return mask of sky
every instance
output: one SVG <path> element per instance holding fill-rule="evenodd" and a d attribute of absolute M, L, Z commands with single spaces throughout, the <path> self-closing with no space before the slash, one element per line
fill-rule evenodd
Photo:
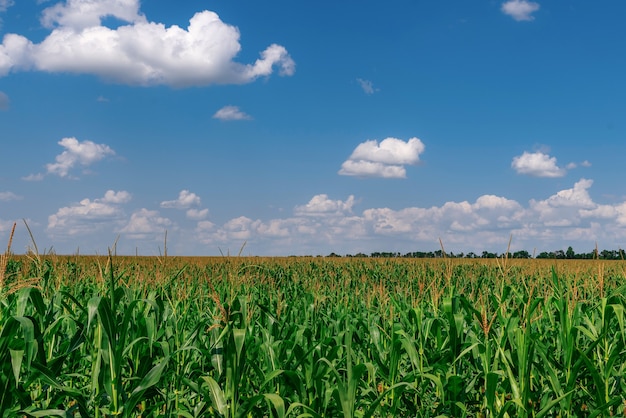
<path fill-rule="evenodd" d="M 0 0 L 0 245 L 7 245 L 12 227 L 17 223 L 12 251 L 66 254 L 106 254 L 111 247 L 119 254 L 167 255 L 317 255 L 440 250 L 440 239 L 447 252 L 505 252 L 511 238 L 511 251 L 593 250 L 626 248 L 626 190 L 623 176 L 626 147 L 626 1 L 608 0 L 602 2 L 530 0 L 355 1 L 157 0 Z"/>

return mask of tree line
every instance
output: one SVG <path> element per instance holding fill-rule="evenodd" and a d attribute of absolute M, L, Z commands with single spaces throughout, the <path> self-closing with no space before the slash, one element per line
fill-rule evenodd
<path fill-rule="evenodd" d="M 345 257 L 366 258 L 472 258 L 498 258 L 508 256 L 509 258 L 522 259 L 590 259 L 613 260 L 622 260 L 626 259 L 626 255 L 625 251 L 621 249 L 615 250 L 601 250 L 595 249 L 589 252 L 576 253 L 570 245 L 566 250 L 544 251 L 537 254 L 532 254 L 525 250 L 499 254 L 495 252 L 484 251 L 479 254 L 473 252 L 463 253 L 445 252 L 442 250 L 424 252 L 420 251 L 404 253 L 398 252 L 373 252 L 369 254 L 361 253 L 344 255 Z M 343 257 L 333 252 L 327 257 Z"/>

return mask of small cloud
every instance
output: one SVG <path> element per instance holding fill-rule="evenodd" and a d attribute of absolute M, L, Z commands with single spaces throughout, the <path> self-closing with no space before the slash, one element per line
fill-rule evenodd
<path fill-rule="evenodd" d="M 240 120 L 249 120 L 253 118 L 251 116 L 243 112 L 236 106 L 225 106 L 216 112 L 213 116 L 213 118 L 225 121 Z"/>
<path fill-rule="evenodd" d="M 580 167 L 584 167 L 586 168 L 591 167 L 591 163 L 588 161 L 586 160 L 580 163 L 571 162 L 566 165 L 566 169 L 569 170 L 574 169 L 580 166 Z"/>
<path fill-rule="evenodd" d="M 9 109 L 9 107 L 10 103 L 9 98 L 4 92 L 0 91 L 0 111 L 5 111 Z"/>
<path fill-rule="evenodd" d="M 191 208 L 193 209 L 188 209 L 186 212 L 186 217 L 189 219 L 193 220 L 200 221 L 207 218 L 209 214 L 209 210 L 205 208 L 205 209 L 200 210 L 196 209 Z"/>
<path fill-rule="evenodd" d="M 169 201 L 165 201 L 161 202 L 160 207 L 164 208 L 187 209 L 193 206 L 199 206 L 201 203 L 201 198 L 194 193 L 187 190 L 182 190 L 179 194 L 178 199 Z"/>
<path fill-rule="evenodd" d="M 372 81 L 359 78 L 357 78 L 357 82 L 358 82 L 360 86 L 366 94 L 370 95 L 380 90 L 378 89 L 374 89 Z"/>
<path fill-rule="evenodd" d="M 357 146 L 351 155 L 342 165 L 339 174 L 344 175 L 364 177 L 401 178 L 406 178 L 406 171 L 403 165 L 414 165 L 418 163 L 420 154 L 424 152 L 425 147 L 421 140 L 415 137 L 405 142 L 399 139 L 393 138 L 387 138 L 379 143 L 375 140 L 369 140 L 362 143 Z"/>
<path fill-rule="evenodd" d="M 23 197 L 15 194 L 16 193 L 10 192 L 0 192 L 0 201 L 6 201 L 21 200 L 22 198 Z"/>
<path fill-rule="evenodd" d="M 306 205 L 296 206 L 294 212 L 298 216 L 317 216 L 340 215 L 352 212 L 352 208 L 355 202 L 354 196 L 350 195 L 346 201 L 334 200 L 329 199 L 327 194 L 320 194 L 313 197 Z"/>
<path fill-rule="evenodd" d="M 555 157 L 551 157 L 547 154 L 540 152 L 528 153 L 530 152 L 525 152 L 520 156 L 514 157 L 511 166 L 518 174 L 524 174 L 536 177 L 546 177 L 553 178 L 565 176 L 567 170 L 557 166 L 557 161 Z"/>
<path fill-rule="evenodd" d="M 511 16 L 514 20 L 519 21 L 530 21 L 534 20 L 534 16 L 532 14 L 540 9 L 540 5 L 535 2 L 524 0 L 509 0 L 502 4 L 501 11 L 505 14 Z"/>
<path fill-rule="evenodd" d="M 107 98 L 103 96 L 98 96 L 97 101 L 98 102 L 104 103 L 108 103 L 110 100 Z"/>
<path fill-rule="evenodd" d="M 10 7 L 14 5 L 14 0 L 0 0 L 0 12 L 4 12 L 5 11 Z"/>
<path fill-rule="evenodd" d="M 64 138 L 57 143 L 66 149 L 55 158 L 55 163 L 46 164 L 47 173 L 57 175 L 61 177 L 68 177 L 70 170 L 79 165 L 86 167 L 105 158 L 105 157 L 115 155 L 115 152 L 108 146 L 104 144 L 97 144 L 91 141 L 79 141 L 75 137 Z"/>
<path fill-rule="evenodd" d="M 27 181 L 39 181 L 43 180 L 44 176 L 42 173 L 36 173 L 38 174 L 33 174 L 26 176 L 22 177 L 22 180 Z"/>
<path fill-rule="evenodd" d="M 130 201 L 132 197 L 130 193 L 126 191 L 122 191 L 116 192 L 112 190 L 106 191 L 104 197 L 100 201 L 104 203 L 119 204 L 126 203 Z"/>

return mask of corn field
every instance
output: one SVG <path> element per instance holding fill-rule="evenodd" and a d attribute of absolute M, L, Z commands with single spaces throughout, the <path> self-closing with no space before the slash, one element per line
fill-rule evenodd
<path fill-rule="evenodd" d="M 0 263 L 0 416 L 5 417 L 357 417 L 574 417 L 626 416 L 626 282 L 623 262 L 582 261 L 433 259 L 429 260 L 234 257 L 206 258 L 49 256 L 12 256 L 7 252 Z"/>

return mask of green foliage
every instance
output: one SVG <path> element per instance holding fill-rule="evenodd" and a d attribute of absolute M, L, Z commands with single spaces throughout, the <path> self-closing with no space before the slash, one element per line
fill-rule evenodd
<path fill-rule="evenodd" d="M 576 261 L 543 264 L 535 260 L 435 260 L 331 258 L 250 259 L 242 258 L 156 260 L 135 258 L 46 257 L 24 265 L 22 260 L 9 260 L 11 287 L 0 300 L 0 416 L 125 417 L 350 417 L 475 417 L 614 416 L 624 414 L 626 386 L 626 291 L 622 262 Z"/>

